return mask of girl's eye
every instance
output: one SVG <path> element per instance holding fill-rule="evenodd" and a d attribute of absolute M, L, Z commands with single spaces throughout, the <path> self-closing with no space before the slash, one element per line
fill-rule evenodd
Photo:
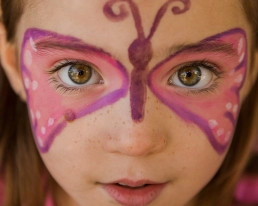
<path fill-rule="evenodd" d="M 98 84 L 102 82 L 103 80 L 99 73 L 96 70 L 96 66 L 92 64 L 88 63 L 75 63 L 71 62 L 70 64 L 62 67 L 57 71 L 57 73 L 60 79 L 66 84 L 70 86 L 82 86 L 94 84 Z"/>
<path fill-rule="evenodd" d="M 203 88 L 209 84 L 213 78 L 213 73 L 211 70 L 211 68 L 204 66 L 192 65 L 188 65 L 190 66 L 185 66 L 175 72 L 168 80 L 168 84 L 171 85 L 187 88 L 191 88 L 196 89 Z"/>

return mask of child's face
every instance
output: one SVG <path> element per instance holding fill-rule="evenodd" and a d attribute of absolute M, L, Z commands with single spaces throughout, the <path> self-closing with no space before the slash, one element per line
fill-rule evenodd
<path fill-rule="evenodd" d="M 66 201 L 65 205 L 126 205 L 130 206 L 151 205 L 178 205 L 191 204 L 193 198 L 212 178 L 222 163 L 232 138 L 239 109 L 242 101 L 249 89 L 245 81 L 250 76 L 247 71 L 249 28 L 238 4 L 235 0 L 220 1 L 208 0 L 140 1 L 98 0 L 78 1 L 53 0 L 41 1 L 35 0 L 26 9 L 18 30 L 18 40 L 20 47 L 21 72 L 23 77 L 32 126 L 36 142 L 45 164 L 55 179 L 64 190 L 56 189 L 61 198 Z"/>

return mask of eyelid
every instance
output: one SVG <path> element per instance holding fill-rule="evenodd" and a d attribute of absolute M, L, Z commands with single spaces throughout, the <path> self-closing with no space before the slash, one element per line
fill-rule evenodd
<path fill-rule="evenodd" d="M 96 71 L 100 73 L 97 66 L 94 64 L 93 63 L 82 60 L 78 60 L 74 59 L 70 60 L 71 59 L 65 59 L 60 61 L 59 61 L 53 65 L 51 69 L 46 73 L 51 74 L 53 74 L 60 70 L 61 69 L 67 66 L 79 64 L 88 64 L 93 67 Z"/>

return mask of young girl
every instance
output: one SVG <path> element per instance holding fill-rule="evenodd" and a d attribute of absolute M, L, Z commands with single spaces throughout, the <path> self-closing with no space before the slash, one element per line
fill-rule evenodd
<path fill-rule="evenodd" d="M 213 206 L 232 206 L 234 189 L 252 151 L 257 131 L 258 115 L 257 96 L 258 82 L 257 78 L 258 68 L 258 1 L 227 0 L 223 1 L 202 0 L 86 0 L 69 1 L 61 0 L 42 1 L 36 0 L 1 0 L 2 14 L 0 56 L 3 69 L 0 74 L 0 155 L 2 191 L 3 196 L 1 205 L 12 206 L 16 205 L 95 206 L 123 205 L 128 206 Z"/>

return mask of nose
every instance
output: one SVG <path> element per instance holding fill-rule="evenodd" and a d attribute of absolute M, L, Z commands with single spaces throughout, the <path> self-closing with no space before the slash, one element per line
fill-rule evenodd
<path fill-rule="evenodd" d="M 130 110 L 124 108 L 123 110 L 120 108 L 118 113 L 120 117 L 119 121 L 115 121 L 115 119 L 111 122 L 117 122 L 116 127 L 108 127 L 113 129 L 109 131 L 104 141 L 104 148 L 106 152 L 115 153 L 119 153 L 128 156 L 135 157 L 139 157 L 162 152 L 166 147 L 168 142 L 168 138 L 166 133 L 166 129 L 162 122 L 167 120 L 162 120 L 160 112 L 150 108 L 158 108 L 157 102 L 151 101 L 147 101 L 145 109 L 145 117 L 143 121 L 139 122 L 134 122 L 131 116 Z M 123 118 L 121 120 L 121 111 L 127 111 L 123 114 Z M 115 108 L 113 106 L 113 112 L 116 113 Z"/>

